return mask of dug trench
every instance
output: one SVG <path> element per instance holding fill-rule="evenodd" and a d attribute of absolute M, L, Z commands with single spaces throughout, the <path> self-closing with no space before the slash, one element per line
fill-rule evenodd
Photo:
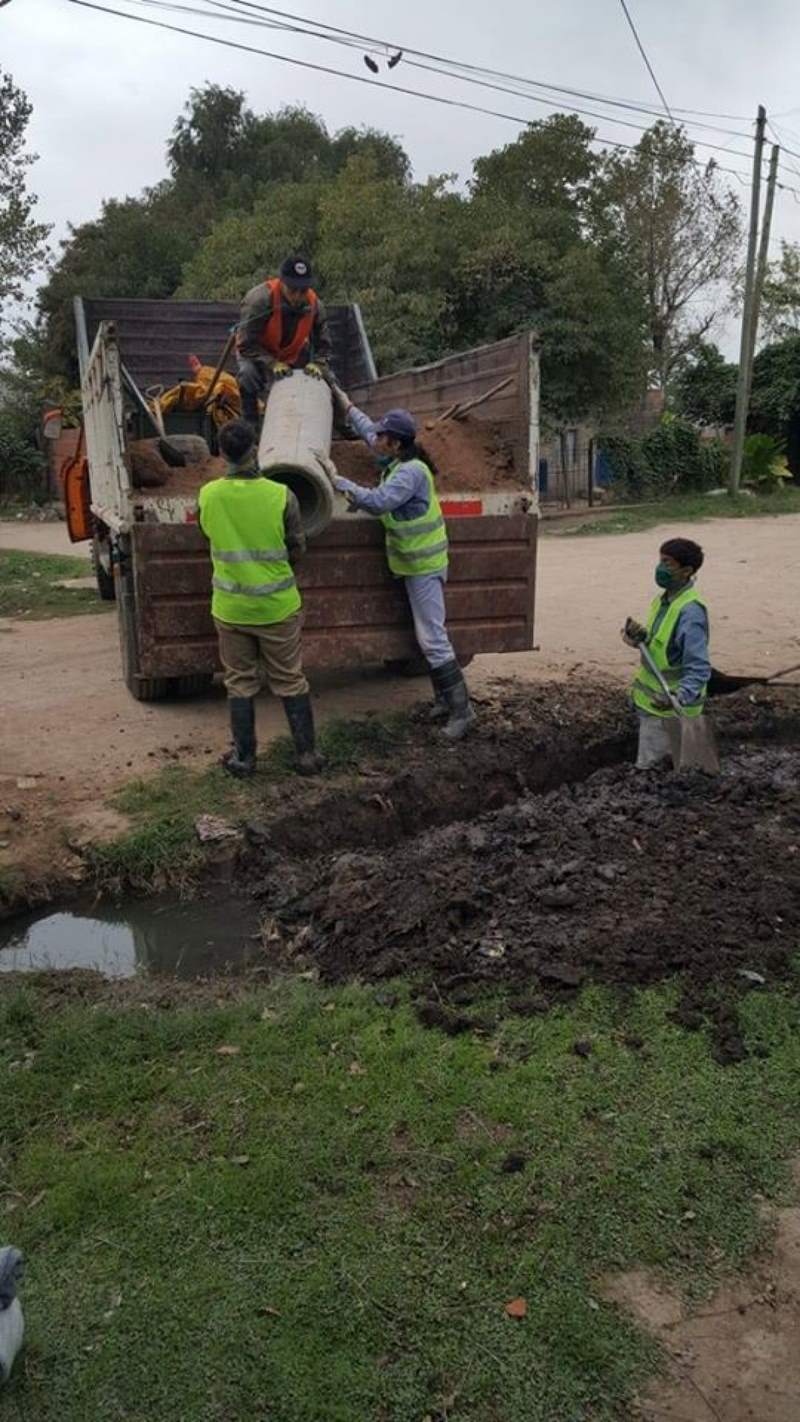
<path fill-rule="evenodd" d="M 544 1013 L 593 981 L 625 988 L 676 978 L 682 986 L 675 1019 L 687 1028 L 710 1027 L 718 1060 L 736 1061 L 759 1044 L 744 1044 L 738 1026 L 737 997 L 793 979 L 800 936 L 800 721 L 792 694 L 739 695 L 716 704 L 713 715 L 724 756 L 721 777 L 633 769 L 633 729 L 617 690 L 561 686 L 516 693 L 482 710 L 475 737 L 454 751 L 438 748 L 433 731 L 421 728 L 401 756 L 405 768 L 393 774 L 374 773 L 355 788 L 312 792 L 304 802 L 249 822 L 234 876 L 255 897 L 265 921 L 268 964 L 315 969 L 323 980 L 413 978 L 421 1020 L 450 1033 L 491 1028 L 498 1012 Z"/>

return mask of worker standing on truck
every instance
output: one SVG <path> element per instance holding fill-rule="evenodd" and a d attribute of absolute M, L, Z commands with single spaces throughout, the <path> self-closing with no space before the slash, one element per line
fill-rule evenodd
<path fill-rule="evenodd" d="M 273 380 L 290 375 L 293 369 L 303 369 L 307 375 L 328 379 L 328 362 L 332 348 L 325 309 L 312 287 L 312 271 L 310 263 L 301 256 L 288 256 L 282 264 L 279 275 L 259 284 L 247 293 L 242 303 L 237 339 L 238 379 L 242 402 L 242 415 L 254 428 L 258 428 L 258 400 L 265 397 Z"/>
<path fill-rule="evenodd" d="M 651 602 L 645 626 L 628 617 L 622 635 L 628 646 L 637 647 L 644 643 L 684 711 L 683 715 L 700 716 L 704 711 L 707 684 L 711 673 L 709 653 L 709 620 L 705 602 L 695 588 L 694 577 L 704 563 L 704 551 L 695 541 L 677 537 L 661 544 L 654 580 L 661 591 Z M 652 672 L 643 660 L 630 691 L 639 720 L 637 769 L 650 769 L 673 753 L 672 732 L 677 714 Z"/>
<path fill-rule="evenodd" d="M 372 490 L 339 476 L 334 464 L 327 458 L 323 460 L 335 489 L 345 495 L 352 508 L 380 518 L 385 530 L 387 558 L 392 575 L 403 579 L 412 614 L 416 640 L 428 665 L 435 698 L 430 719 L 445 720 L 444 733 L 451 741 L 462 738 L 474 718 L 465 681 L 447 632 L 444 590 L 448 567 L 448 537 L 431 470 L 416 446 L 416 424 L 408 410 L 389 410 L 377 424 L 355 406 L 337 386 L 336 397 L 353 430 L 373 449 L 381 472 L 381 484 Z"/>
<path fill-rule="evenodd" d="M 233 746 L 221 763 L 232 776 L 252 776 L 256 767 L 255 696 L 260 692 L 262 661 L 271 693 L 282 699 L 296 753 L 296 767 L 301 774 L 315 774 L 322 766 L 315 749 L 313 710 L 301 658 L 301 599 L 292 565 L 305 549 L 300 510 L 294 494 L 285 486 L 263 476 L 257 467 L 254 432 L 248 423 L 238 418 L 223 426 L 219 434 L 220 450 L 230 465 L 225 476 L 207 483 L 199 490 L 199 526 L 209 541 L 213 569 L 212 615 L 218 632 L 220 656 L 228 695 Z"/>

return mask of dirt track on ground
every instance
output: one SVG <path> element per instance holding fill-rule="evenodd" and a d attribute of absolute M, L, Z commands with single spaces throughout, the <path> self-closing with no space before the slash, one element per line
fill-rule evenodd
<path fill-rule="evenodd" d="M 61 821 L 86 832 L 103 829 L 105 813 L 97 809 L 115 784 L 168 763 L 204 764 L 219 754 L 227 741 L 226 705 L 219 687 L 198 700 L 146 705 L 133 701 L 122 682 L 115 616 L 0 625 L 0 804 L 21 807 L 30 826 L 53 819 L 56 803 Z M 576 538 L 547 535 L 540 539 L 536 630 L 539 652 L 477 658 L 468 675 L 478 696 L 508 680 L 534 684 L 566 679 L 623 683 L 630 673 L 631 657 L 617 633 L 627 613 L 642 614 L 650 594 L 658 541 L 684 530 L 666 526 L 643 534 Z M 708 552 L 701 585 L 711 604 L 713 653 L 716 664 L 730 671 L 764 672 L 800 659 L 800 516 L 773 519 L 714 521 L 692 528 Z M 392 678 L 380 669 L 317 678 L 315 689 L 319 719 L 409 705 L 428 693 L 424 681 Z M 25 524 L 0 523 L 0 545 L 56 552 L 70 547 L 63 524 Z M 265 695 L 259 701 L 258 720 L 261 742 L 285 731 L 281 709 Z M 36 788 L 17 789 L 18 778 L 37 776 Z M 20 831 L 11 829 L 0 838 L 14 838 Z"/>

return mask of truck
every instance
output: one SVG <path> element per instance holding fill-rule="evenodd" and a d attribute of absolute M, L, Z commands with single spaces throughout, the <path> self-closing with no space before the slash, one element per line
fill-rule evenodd
<path fill-rule="evenodd" d="M 152 434 L 141 400 L 131 399 L 131 383 L 141 391 L 186 379 L 186 357 L 190 351 L 215 368 L 238 317 L 238 307 L 225 302 L 92 299 L 75 298 L 75 319 L 83 415 L 78 451 L 62 471 L 67 518 L 72 541 L 90 541 L 100 597 L 116 599 L 124 681 L 135 699 L 150 701 L 170 695 L 200 693 L 219 669 L 217 640 L 210 613 L 211 568 L 207 544 L 197 524 L 196 493 L 133 486 L 129 453 L 131 442 Z M 447 593 L 448 625 L 457 654 L 464 665 L 478 653 L 523 651 L 533 648 L 538 501 L 539 365 L 536 337 L 529 331 L 424 366 L 378 377 L 359 308 L 330 306 L 334 372 L 357 406 L 376 417 L 392 406 L 410 408 L 422 429 L 457 406 L 475 405 L 470 419 L 489 420 L 513 458 L 514 482 L 458 488 L 440 495 L 452 551 Z M 304 602 L 304 660 L 308 670 L 382 663 L 411 670 L 418 655 L 405 594 L 386 566 L 381 524 L 339 502 L 326 530 L 311 539 L 297 576 Z M 167 413 L 165 435 L 191 434 L 213 438 L 203 411 Z"/>

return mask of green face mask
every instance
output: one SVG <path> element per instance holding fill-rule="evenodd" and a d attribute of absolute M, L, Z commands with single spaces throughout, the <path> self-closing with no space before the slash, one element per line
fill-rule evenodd
<path fill-rule="evenodd" d="M 659 562 L 655 570 L 655 582 L 661 588 L 667 590 L 673 589 L 681 585 L 682 580 L 678 575 L 674 574 L 668 566 L 662 562 Z"/>
<path fill-rule="evenodd" d="M 374 457 L 376 463 L 379 469 L 384 470 L 389 468 L 395 461 L 395 456 L 390 454 L 376 454 Z"/>

